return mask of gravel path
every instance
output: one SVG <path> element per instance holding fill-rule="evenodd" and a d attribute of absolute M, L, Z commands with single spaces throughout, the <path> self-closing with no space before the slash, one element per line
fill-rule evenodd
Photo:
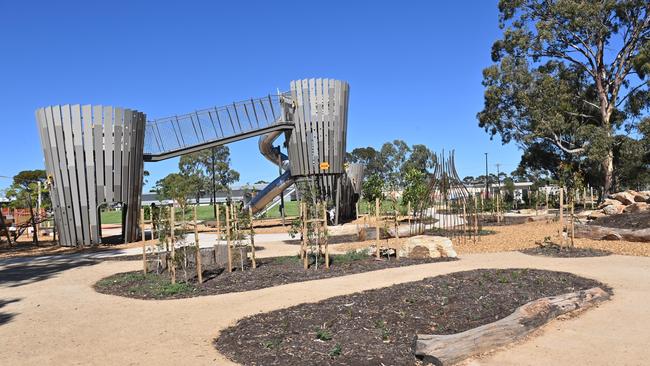
<path fill-rule="evenodd" d="M 8 265 L 0 266 L 0 365 L 168 365 L 181 364 L 204 365 L 232 365 L 211 346 L 219 331 L 245 316 L 336 296 L 452 272 L 477 268 L 499 268 L 522 267 L 567 271 L 607 283 L 614 288 L 615 298 L 600 307 L 570 320 L 553 322 L 544 328 L 540 336 L 489 357 L 479 360 L 474 364 L 505 365 L 575 365 L 580 364 L 603 365 L 611 364 L 642 365 L 650 356 L 650 327 L 650 307 L 644 306 L 650 299 L 650 258 L 613 255 L 606 257 L 572 259 L 534 257 L 515 252 L 463 255 L 460 261 L 390 269 L 316 281 L 297 283 L 247 292 L 178 300 L 148 301 L 130 299 L 96 293 L 91 287 L 94 282 L 112 273 L 137 269 L 140 263 L 109 261 L 71 268 L 64 263 L 21 263 L 21 271 L 12 270 L 17 277 L 7 279 Z M 48 266 L 47 275 L 38 270 L 37 265 Z"/>

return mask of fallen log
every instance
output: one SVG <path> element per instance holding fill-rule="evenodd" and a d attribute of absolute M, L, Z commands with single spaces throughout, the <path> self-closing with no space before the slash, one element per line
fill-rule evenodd
<path fill-rule="evenodd" d="M 598 287 L 551 297 L 547 297 L 532 301 L 519 307 L 510 315 L 497 321 L 460 333 L 448 335 L 431 335 L 417 334 L 415 353 L 417 357 L 436 365 L 452 365 L 465 359 L 511 343 L 525 336 L 537 328 L 560 315 L 580 309 L 585 309 L 609 298 L 609 293 Z"/>
<path fill-rule="evenodd" d="M 576 224 L 575 229 L 575 238 L 586 238 L 596 240 L 624 240 L 638 242 L 650 242 L 650 229 L 633 229 L 613 228 L 590 224 Z"/>

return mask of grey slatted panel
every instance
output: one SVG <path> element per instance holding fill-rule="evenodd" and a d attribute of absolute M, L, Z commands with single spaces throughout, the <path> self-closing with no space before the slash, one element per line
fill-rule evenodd
<path fill-rule="evenodd" d="M 322 93 L 322 79 L 315 79 L 315 93 L 312 97 L 314 101 L 315 106 L 316 126 L 318 146 L 319 157 L 316 162 L 317 163 L 316 168 L 319 173 L 325 173 L 327 172 L 320 169 L 320 162 L 324 162 L 328 160 L 326 153 L 324 141 L 322 137 L 324 132 L 324 116 L 322 104 L 323 100 Z"/>
<path fill-rule="evenodd" d="M 73 139 L 75 159 L 75 170 L 77 174 L 77 181 L 79 193 L 79 202 L 81 221 L 81 226 L 83 238 L 83 245 L 90 245 L 90 227 L 88 210 L 89 206 L 88 201 L 88 194 L 83 142 L 83 134 L 81 122 L 81 108 L 79 104 L 75 104 L 70 107 L 72 126 Z"/>
<path fill-rule="evenodd" d="M 89 219 L 90 225 L 90 239 L 92 244 L 99 244 L 98 222 L 98 218 L 96 213 L 97 209 L 97 204 L 96 191 L 97 187 L 95 173 L 94 142 L 92 116 L 92 107 L 89 105 L 83 105 L 82 110 L 83 138 L 87 182 Z"/>
<path fill-rule="evenodd" d="M 72 125 L 70 105 L 63 105 L 61 109 L 62 124 L 64 137 L 64 143 L 69 183 L 70 197 L 69 203 L 72 207 L 76 239 L 75 244 L 79 245 L 83 244 L 83 234 L 78 183 L 75 163 L 74 150 L 74 143 L 72 131 Z"/>
<path fill-rule="evenodd" d="M 48 176 L 52 176 L 54 182 L 54 173 L 58 167 L 55 166 L 53 155 L 54 152 L 50 144 L 50 137 L 44 108 L 39 108 L 36 112 L 36 117 L 41 139 L 42 148 L 44 153 L 46 169 Z M 53 188 L 53 194 L 50 195 L 52 203 L 52 207 L 54 215 L 56 228 L 58 232 L 61 233 L 62 214 L 58 194 L 56 194 L 57 187 L 56 184 Z"/>
<path fill-rule="evenodd" d="M 305 152 L 304 151 L 305 146 L 304 141 L 303 115 L 302 98 L 301 81 L 300 80 L 292 82 L 292 96 L 296 107 L 294 113 L 294 121 L 295 129 L 291 138 L 295 144 L 295 158 L 291 158 L 293 164 L 295 160 L 295 166 L 292 166 L 292 174 L 297 175 L 304 175 L 304 168 L 303 164 Z"/>
<path fill-rule="evenodd" d="M 134 236 L 137 222 L 137 217 L 139 212 L 136 212 L 136 207 L 137 205 L 134 196 L 134 192 L 142 186 L 138 187 L 137 179 L 139 178 L 139 174 L 136 174 L 137 163 L 136 162 L 136 153 L 133 149 L 137 148 L 136 141 L 138 134 L 138 118 L 139 112 L 135 111 L 131 111 L 128 126 L 129 133 L 127 136 L 127 150 L 125 150 L 125 156 L 129 156 L 125 167 L 124 174 L 127 178 L 123 185 L 127 192 L 125 199 L 128 203 L 128 211 L 127 226 L 128 234 L 125 239 L 128 240 Z"/>
<path fill-rule="evenodd" d="M 50 136 L 50 141 L 53 151 L 53 155 L 58 182 L 55 182 L 60 199 L 63 219 L 61 223 L 61 230 L 59 236 L 64 238 L 67 245 L 74 245 L 76 241 L 74 226 L 73 212 L 71 204 L 70 190 L 65 151 L 61 118 L 60 106 L 54 106 L 45 108 L 46 117 Z"/>
<path fill-rule="evenodd" d="M 330 129 L 333 124 L 331 119 L 329 106 L 330 102 L 329 95 L 329 79 L 324 79 L 321 86 L 322 90 L 322 94 L 323 122 L 323 138 L 325 155 L 327 156 L 328 162 L 332 155 L 332 151 L 333 145 L 330 140 Z"/>
<path fill-rule="evenodd" d="M 133 111 L 129 109 L 124 109 L 123 136 L 122 147 L 121 182 L 122 191 L 121 194 L 121 201 L 126 203 L 126 218 L 123 230 L 125 243 L 131 236 L 131 228 L 132 210 L 131 203 L 129 199 L 130 189 L 129 181 L 130 159 L 130 142 L 133 134 L 132 125 Z"/>
<path fill-rule="evenodd" d="M 311 120 L 311 105 L 309 89 L 309 79 L 302 80 L 303 101 L 304 119 L 305 124 L 304 124 L 306 133 L 304 142 L 305 141 L 307 146 L 306 163 L 306 174 L 312 174 L 316 173 L 313 170 L 314 155 L 313 138 L 312 139 L 313 132 Z"/>
<path fill-rule="evenodd" d="M 309 148 L 307 141 L 308 141 L 307 116 L 307 111 L 305 106 L 306 92 L 303 84 L 304 80 L 299 80 L 297 86 L 300 110 L 299 118 L 300 118 L 299 122 L 301 129 L 301 133 L 299 141 L 299 145 L 301 148 L 302 154 L 300 175 L 308 175 Z"/>
<path fill-rule="evenodd" d="M 342 124 L 341 128 L 342 132 L 342 151 L 345 152 L 347 147 L 347 126 L 348 122 L 349 102 L 349 83 L 340 81 L 344 87 L 344 94 L 343 99 L 344 106 L 342 118 Z"/>
<path fill-rule="evenodd" d="M 297 103 L 298 98 L 297 91 L 297 81 L 291 81 L 290 86 L 291 96 L 293 103 L 295 107 L 293 112 L 294 128 L 289 137 L 290 141 L 289 147 L 290 149 L 289 153 L 290 159 L 290 164 L 292 175 L 296 176 L 300 175 L 300 161 L 302 153 L 301 152 L 301 147 L 298 142 L 300 138 L 299 112 L 300 107 Z M 278 113 L 284 114 L 282 110 Z"/>
<path fill-rule="evenodd" d="M 143 172 L 144 162 L 141 156 L 143 149 L 139 148 L 132 150 L 137 154 L 139 158 L 135 159 L 137 162 L 137 167 L 136 172 L 138 175 L 135 186 L 139 188 L 134 190 L 134 198 L 132 202 L 135 204 L 134 210 L 136 213 L 135 220 L 139 220 L 140 216 L 139 214 L 141 207 L 141 200 L 143 176 Z M 143 146 L 145 137 L 146 117 L 143 113 L 139 113 L 138 116 L 139 119 L 138 124 L 138 133 L 137 146 Z M 139 227 L 139 221 L 136 221 L 135 227 Z"/>
<path fill-rule="evenodd" d="M 122 188 L 121 190 L 122 158 L 122 142 L 123 120 L 123 116 L 124 112 L 122 108 L 114 108 L 114 149 L 113 154 L 114 158 L 113 167 L 113 179 L 114 201 L 121 201 L 121 196 Z"/>
<path fill-rule="evenodd" d="M 341 110 L 342 106 L 340 102 L 341 98 L 341 83 L 342 82 L 338 81 L 334 84 L 336 85 L 335 90 L 336 90 L 335 97 L 336 95 L 335 101 L 337 104 L 337 108 L 335 109 L 336 113 L 334 120 L 338 122 L 339 140 L 340 144 L 343 133 L 341 122 Z M 336 173 L 341 173 L 341 153 L 340 149 L 334 149 L 334 158 L 335 164 L 334 169 Z"/>
<path fill-rule="evenodd" d="M 127 108 L 124 112 L 123 134 L 122 149 L 122 156 L 121 173 L 122 175 L 120 184 L 122 188 L 121 199 L 122 203 L 128 201 L 129 189 L 130 188 L 127 183 L 129 179 L 130 148 L 132 135 L 133 111 Z"/>
<path fill-rule="evenodd" d="M 92 107 L 93 117 L 92 128 L 94 140 L 93 146 L 94 148 L 94 158 L 96 169 L 96 201 L 98 207 L 105 199 L 104 176 L 105 171 L 104 156 L 103 127 L 102 118 L 103 114 L 101 105 Z"/>
<path fill-rule="evenodd" d="M 104 172 L 105 186 L 105 196 L 106 202 L 113 202 L 115 194 L 113 182 L 113 172 L 114 156 L 113 152 L 114 146 L 114 112 L 112 107 L 108 106 L 104 108 L 104 122 L 103 126 L 104 134 L 104 145 L 105 153 L 104 151 L 105 168 Z"/>

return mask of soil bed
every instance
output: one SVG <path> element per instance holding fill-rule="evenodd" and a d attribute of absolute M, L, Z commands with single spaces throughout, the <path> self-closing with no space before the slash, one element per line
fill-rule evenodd
<path fill-rule="evenodd" d="M 105 278 L 95 283 L 95 289 L 102 293 L 141 299 L 161 299 L 182 298 L 247 291 L 296 282 L 328 278 L 388 268 L 455 260 L 447 258 L 411 259 L 404 258 L 385 260 L 380 260 L 364 255 L 350 253 L 350 254 L 331 256 L 331 265 L 329 271 L 322 266 L 317 270 L 313 267 L 307 270 L 303 269 L 301 260 L 297 257 L 278 257 L 257 259 L 257 269 L 246 268 L 245 272 L 235 267 L 233 272 L 229 273 L 220 267 L 204 267 L 203 275 L 204 283 L 200 286 L 196 280 L 196 269 L 187 269 L 188 278 L 185 280 L 183 269 L 177 268 L 177 279 L 181 282 L 171 286 L 168 273 L 159 274 L 151 273 L 145 276 L 139 271 L 120 273 Z M 234 261 L 234 266 L 240 262 Z"/>
<path fill-rule="evenodd" d="M 601 217 L 588 222 L 588 225 L 594 225 L 612 228 L 629 229 L 634 230 L 650 228 L 650 210 L 645 212 L 633 213 L 625 213 Z"/>
<path fill-rule="evenodd" d="M 414 355 L 415 334 L 453 334 L 493 322 L 509 315 L 519 306 L 542 297 L 557 295 L 598 286 L 611 293 L 610 288 L 604 284 L 568 273 L 528 269 L 482 269 L 429 278 L 419 281 L 327 299 L 317 303 L 310 303 L 244 318 L 235 325 L 223 330 L 215 342 L 217 350 L 239 364 L 252 365 L 414 365 L 419 362 Z"/>
<path fill-rule="evenodd" d="M 522 253 L 530 255 L 564 258 L 594 257 L 607 256 L 612 254 L 611 252 L 604 250 L 592 248 L 578 247 L 572 247 L 562 248 L 545 246 L 543 247 L 527 248 L 519 251 Z"/>

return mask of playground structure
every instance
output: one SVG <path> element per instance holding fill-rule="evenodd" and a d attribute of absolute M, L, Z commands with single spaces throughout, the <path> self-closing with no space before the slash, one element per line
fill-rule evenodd
<path fill-rule="evenodd" d="M 353 216 L 355 204 L 359 196 L 363 170 L 353 166 L 348 167 L 351 176 L 347 175 L 344 159 L 346 145 L 349 87 L 345 81 L 329 79 L 304 79 L 290 82 L 290 91 L 179 115 L 147 121 L 144 113 L 135 110 L 94 105 L 56 105 L 38 109 L 36 115 L 51 190 L 54 217 L 61 244 L 67 246 L 100 244 L 101 240 L 100 210 L 102 206 L 122 204 L 122 236 L 125 243 L 138 240 L 144 161 L 155 162 L 253 137 L 259 136 L 259 149 L 263 156 L 280 168 L 281 175 L 245 204 L 255 214 L 293 184 L 309 182 L 316 187 L 318 198 L 334 210 L 334 222 Z M 283 133 L 287 155 L 273 142 Z"/>
<path fill-rule="evenodd" d="M 475 242 L 479 237 L 481 226 L 479 218 L 478 200 L 477 196 L 471 194 L 458 176 L 455 165 L 454 150 L 446 155 L 444 151 L 440 154 L 436 154 L 434 170 L 430 178 L 426 199 L 416 205 L 416 211 L 419 211 L 419 216 L 431 219 L 431 229 L 445 236 L 462 240 L 470 239 Z M 427 220 L 420 220 L 418 231 L 425 231 Z"/>

